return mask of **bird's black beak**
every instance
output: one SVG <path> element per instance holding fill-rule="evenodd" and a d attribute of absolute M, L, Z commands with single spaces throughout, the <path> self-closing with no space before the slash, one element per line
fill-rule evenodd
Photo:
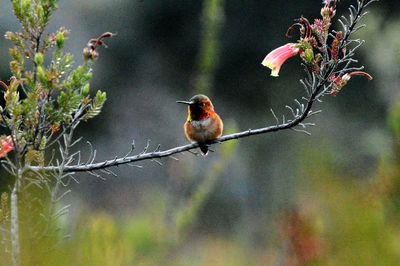
<path fill-rule="evenodd" d="M 193 104 L 193 102 L 191 101 L 176 101 L 176 103 L 179 103 L 189 105 Z"/>

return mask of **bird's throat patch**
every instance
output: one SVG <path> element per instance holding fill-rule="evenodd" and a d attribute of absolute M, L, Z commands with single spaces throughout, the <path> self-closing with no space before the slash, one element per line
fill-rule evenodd
<path fill-rule="evenodd" d="M 210 117 L 211 113 L 205 110 L 200 107 L 194 106 L 189 106 L 188 109 L 188 114 L 187 121 L 192 122 L 190 121 L 197 120 L 195 121 L 204 120 Z"/>

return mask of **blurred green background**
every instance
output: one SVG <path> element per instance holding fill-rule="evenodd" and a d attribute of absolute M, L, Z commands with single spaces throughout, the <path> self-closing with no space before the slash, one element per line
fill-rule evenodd
<path fill-rule="evenodd" d="M 311 129 L 312 137 L 290 131 L 257 136 L 214 146 L 215 151 L 205 158 L 188 153 L 177 156 L 179 160 L 163 159 L 163 166 L 150 162 L 141 163 L 142 169 L 125 166 L 116 169 L 117 177 L 109 177 L 104 181 L 87 174 L 78 174 L 79 184 L 71 184 L 72 192 L 62 204 L 71 204 L 70 212 L 60 220 L 61 233 L 56 238 L 69 234 L 55 249 L 48 250 L 38 245 L 41 253 L 26 250 L 25 263 L 51 264 L 65 260 L 65 265 L 368 265 L 396 265 L 400 259 L 400 108 L 400 31 L 399 6 L 396 0 L 374 3 L 365 21 L 367 27 L 356 34 L 367 41 L 356 56 L 374 78 L 371 82 L 355 78 L 335 97 L 327 97 L 315 107 L 324 111 L 310 120 L 318 125 Z M 98 149 L 98 160 L 126 154 L 134 138 L 138 154 L 150 138 L 154 150 L 158 143 L 164 149 L 187 143 L 182 128 L 187 111 L 174 101 L 187 99 L 199 92 L 207 92 L 226 125 L 226 133 L 276 123 L 268 109 L 273 108 L 276 114 L 288 114 L 284 107 L 303 95 L 304 91 L 298 81 L 303 74 L 299 58 L 291 59 L 283 66 L 278 79 L 269 76 L 269 71 L 260 64 L 265 55 L 276 47 L 292 41 L 285 37 L 286 30 L 301 14 L 310 19 L 319 17 L 320 1 L 267 1 L 217 0 L 195 1 L 100 0 L 70 1 L 62 0 L 50 26 L 49 32 L 63 25 L 72 31 L 66 49 L 74 54 L 79 64 L 82 50 L 88 40 L 106 31 L 117 33 L 117 37 L 107 40 L 110 49 L 100 51 L 100 57 L 94 68 L 94 80 L 92 87 L 107 91 L 108 99 L 101 115 L 89 123 L 81 125 L 79 132 Z M 1 1 L 0 32 L 17 31 L 20 27 L 12 14 L 10 1 Z M 0 79 L 9 79 L 7 50 L 10 44 L 3 40 L 0 44 Z M 345 14 L 347 6 L 355 1 L 341 1 L 339 12 Z M 80 147 L 85 155 L 90 152 L 84 141 Z"/>

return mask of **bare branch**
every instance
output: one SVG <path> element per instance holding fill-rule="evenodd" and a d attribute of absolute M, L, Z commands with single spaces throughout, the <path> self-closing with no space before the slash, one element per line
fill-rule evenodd
<path fill-rule="evenodd" d="M 161 162 L 154 160 L 157 158 L 170 157 L 175 154 L 182 153 L 186 151 L 190 151 L 199 147 L 199 143 L 194 143 L 181 146 L 162 151 L 157 147 L 155 151 L 147 152 L 150 145 L 150 140 L 148 140 L 144 150 L 139 154 L 131 156 L 125 156 L 123 157 L 96 163 L 93 162 L 93 154 L 91 154 L 92 161 L 89 163 L 90 159 L 86 164 L 74 165 L 65 165 L 63 169 L 64 172 L 88 172 L 97 177 L 102 178 L 99 174 L 92 172 L 96 170 L 105 169 L 111 167 L 126 164 L 131 164 L 134 162 L 149 160 L 155 161 L 156 163 L 160 164 Z M 273 132 L 294 128 L 311 115 L 311 108 L 317 96 L 321 91 L 325 83 L 321 83 L 317 86 L 316 86 L 313 93 L 304 107 L 304 111 L 289 121 L 283 121 L 282 123 L 272 126 L 255 129 L 250 129 L 242 132 L 225 135 L 208 144 L 214 144 L 241 138 Z M 59 167 L 57 166 L 31 166 L 27 169 L 35 171 L 57 171 Z"/>

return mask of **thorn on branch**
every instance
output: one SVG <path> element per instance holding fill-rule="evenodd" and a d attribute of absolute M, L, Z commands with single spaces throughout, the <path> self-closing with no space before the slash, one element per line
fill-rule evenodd
<path fill-rule="evenodd" d="M 100 169 L 100 171 L 104 173 L 110 175 L 114 175 L 112 176 L 117 177 L 117 174 L 116 174 L 112 171 L 108 169 Z"/>
<path fill-rule="evenodd" d="M 318 114 L 322 112 L 322 110 L 314 111 L 312 111 L 310 110 L 307 116 L 308 117 L 310 117 L 314 115 Z"/>
<path fill-rule="evenodd" d="M 138 165 L 136 165 L 131 163 L 127 163 L 128 166 L 134 167 L 142 169 L 143 167 L 144 166 Z"/>
<path fill-rule="evenodd" d="M 187 150 L 187 152 L 191 153 L 193 155 L 197 156 L 200 154 L 198 152 L 190 150 Z"/>
<path fill-rule="evenodd" d="M 294 128 L 291 128 L 292 130 L 298 132 L 303 133 L 309 136 L 311 136 L 311 133 L 305 130 L 298 129 Z"/>
<path fill-rule="evenodd" d="M 71 174 L 70 172 L 70 177 L 69 175 L 70 179 L 67 180 L 69 181 L 71 179 L 76 183 L 79 184 L 79 182 L 75 177 L 74 175 L 76 174 L 73 172 Z"/>
<path fill-rule="evenodd" d="M 78 143 L 84 138 L 82 137 L 79 138 L 73 142 L 73 143 L 68 146 L 71 147 L 72 147 Z"/>
<path fill-rule="evenodd" d="M 99 174 L 93 171 L 88 171 L 88 173 L 96 177 L 96 178 L 100 178 L 101 180 L 106 181 L 106 178 L 105 178 Z"/>
<path fill-rule="evenodd" d="M 179 161 L 179 159 L 171 155 L 171 156 L 168 157 L 176 161 Z"/>
<path fill-rule="evenodd" d="M 139 155 L 142 155 L 146 153 L 150 145 L 151 140 L 149 139 L 148 138 L 147 143 L 143 150 Z"/>
<path fill-rule="evenodd" d="M 135 148 L 135 140 L 133 139 L 131 144 L 131 148 L 129 152 L 122 158 L 125 159 L 128 157 L 128 156 L 132 154 Z"/>
<path fill-rule="evenodd" d="M 276 123 L 276 127 L 279 123 L 279 120 L 275 114 L 272 108 L 270 110 L 275 119 Z"/>
<path fill-rule="evenodd" d="M 160 165 L 161 166 L 163 166 L 163 163 L 162 162 L 157 160 L 158 159 L 153 159 L 150 161 L 152 161 Z"/>
<path fill-rule="evenodd" d="M 161 145 L 162 144 L 158 144 L 156 148 L 153 152 L 157 152 L 160 151 Z"/>

